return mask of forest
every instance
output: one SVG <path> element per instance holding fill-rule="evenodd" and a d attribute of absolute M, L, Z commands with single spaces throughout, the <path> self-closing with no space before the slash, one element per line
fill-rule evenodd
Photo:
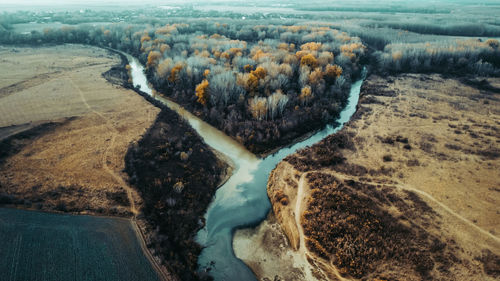
<path fill-rule="evenodd" d="M 438 40 L 431 35 L 393 29 L 384 26 L 375 28 L 367 24 L 368 19 L 356 26 L 342 26 L 335 23 L 321 22 L 313 24 L 278 24 L 277 20 L 271 19 L 264 25 L 255 20 L 220 19 L 174 18 L 158 23 L 133 23 L 94 24 L 84 21 L 77 24 L 18 33 L 12 25 L 41 17 L 27 13 L 16 13 L 2 15 L 1 43 L 41 44 L 80 43 L 112 48 L 128 52 L 138 57 L 146 66 L 148 78 L 158 93 L 169 97 L 209 123 L 233 137 L 255 153 L 263 154 L 288 143 L 335 120 L 346 101 L 351 82 L 358 77 L 363 66 L 367 66 L 371 71 L 383 73 L 418 72 L 438 72 L 450 74 L 472 73 L 482 75 L 499 75 L 500 53 L 498 39 L 446 39 Z M 121 11 L 118 15 L 107 12 L 97 12 L 91 19 L 99 20 L 106 16 L 123 20 L 133 17 L 134 13 Z M 52 15 L 58 21 L 66 22 L 69 15 Z M 420 24 L 413 26 L 416 31 L 422 28 Z M 387 32 L 370 32 L 375 29 Z"/>

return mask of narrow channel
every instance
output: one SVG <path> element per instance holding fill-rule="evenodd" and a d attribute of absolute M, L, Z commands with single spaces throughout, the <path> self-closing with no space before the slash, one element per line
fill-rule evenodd
<path fill-rule="evenodd" d="M 205 247 L 199 259 L 200 270 L 210 267 L 210 274 L 217 280 L 238 280 L 243 281 L 256 279 L 251 270 L 239 259 L 235 256 L 232 246 L 233 233 L 235 229 L 257 224 L 266 218 L 271 206 L 266 191 L 268 177 L 271 171 L 282 159 L 300 149 L 318 142 L 327 136 L 340 130 L 356 111 L 360 90 L 363 80 L 359 80 L 352 84 L 347 104 L 337 121 L 336 126 L 330 125 L 305 140 L 285 148 L 263 159 L 259 159 L 234 140 L 190 113 L 177 104 L 168 99 L 155 95 L 149 86 L 142 64 L 134 57 L 127 55 L 131 69 L 133 85 L 162 102 L 185 118 L 209 146 L 227 156 L 233 162 L 235 170 L 229 180 L 217 190 L 213 200 L 205 216 L 207 226 L 198 232 L 197 241 Z"/>

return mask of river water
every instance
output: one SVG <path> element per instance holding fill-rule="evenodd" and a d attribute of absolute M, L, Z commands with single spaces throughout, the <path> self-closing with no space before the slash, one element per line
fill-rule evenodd
<path fill-rule="evenodd" d="M 259 159 L 240 144 L 233 139 L 191 114 L 175 103 L 158 95 L 153 96 L 185 118 L 204 140 L 209 145 L 229 158 L 233 163 L 235 167 L 233 174 L 225 184 L 218 189 L 206 213 L 206 226 L 198 232 L 197 241 L 205 247 L 199 259 L 200 270 L 211 267 L 210 274 L 217 280 L 234 280 L 243 281 L 256 279 L 251 270 L 239 259 L 235 256 L 232 246 L 233 233 L 235 229 L 258 224 L 267 216 L 271 206 L 266 190 L 268 177 L 273 168 L 285 157 L 301 148 L 315 144 L 327 136 L 340 130 L 355 112 L 359 97 L 362 80 L 358 80 L 352 85 L 347 105 L 341 113 L 336 126 L 330 125 L 305 140 L 285 148 L 263 159 Z M 152 96 L 153 92 L 149 86 L 141 64 L 134 58 L 127 55 L 131 69 L 131 73 L 134 86 L 140 86 L 141 90 Z"/>

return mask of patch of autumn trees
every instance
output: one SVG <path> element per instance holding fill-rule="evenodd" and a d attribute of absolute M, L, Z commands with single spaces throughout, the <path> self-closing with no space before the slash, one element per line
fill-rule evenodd
<path fill-rule="evenodd" d="M 196 91 L 197 101 L 199 103 L 203 105 L 206 105 L 208 98 L 208 93 L 207 89 L 209 85 L 209 83 L 205 78 L 201 83 L 197 85 L 195 91 Z"/>
<path fill-rule="evenodd" d="M 216 33 L 207 27 L 192 33 L 189 25 L 167 25 L 146 31 L 140 36 L 142 57 L 146 58 L 147 73 L 150 80 L 158 91 L 172 98 L 205 120 L 239 140 L 254 152 L 263 152 L 282 144 L 311 130 L 319 128 L 336 117 L 346 101 L 351 78 L 360 74 L 359 60 L 364 54 L 365 48 L 358 39 L 333 29 L 324 27 L 272 26 L 244 26 L 236 34 L 228 27 L 215 22 Z M 258 39 L 245 36 L 243 30 L 262 34 Z"/>

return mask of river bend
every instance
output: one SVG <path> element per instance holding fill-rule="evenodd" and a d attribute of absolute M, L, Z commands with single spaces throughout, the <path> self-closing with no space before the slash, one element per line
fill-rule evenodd
<path fill-rule="evenodd" d="M 308 138 L 289 147 L 283 148 L 263 159 L 258 158 L 239 143 L 222 132 L 201 120 L 174 102 L 159 95 L 154 95 L 154 91 L 150 87 L 144 72 L 144 68 L 138 60 L 130 55 L 126 55 L 131 67 L 131 74 L 134 87 L 139 86 L 142 91 L 152 96 L 183 116 L 209 146 L 228 157 L 233 162 L 234 168 L 233 175 L 217 191 L 205 215 L 206 225 L 197 235 L 197 241 L 205 247 L 199 259 L 200 270 L 211 267 L 210 274 L 217 280 L 223 280 L 256 281 L 255 277 L 251 270 L 239 259 L 235 256 L 232 246 L 233 233 L 238 228 L 257 224 L 265 219 L 271 207 L 266 190 L 269 174 L 282 159 L 300 149 L 315 144 L 327 136 L 340 130 L 355 112 L 359 97 L 362 80 L 358 80 L 352 85 L 347 105 L 341 113 L 336 126 L 330 125 Z"/>

